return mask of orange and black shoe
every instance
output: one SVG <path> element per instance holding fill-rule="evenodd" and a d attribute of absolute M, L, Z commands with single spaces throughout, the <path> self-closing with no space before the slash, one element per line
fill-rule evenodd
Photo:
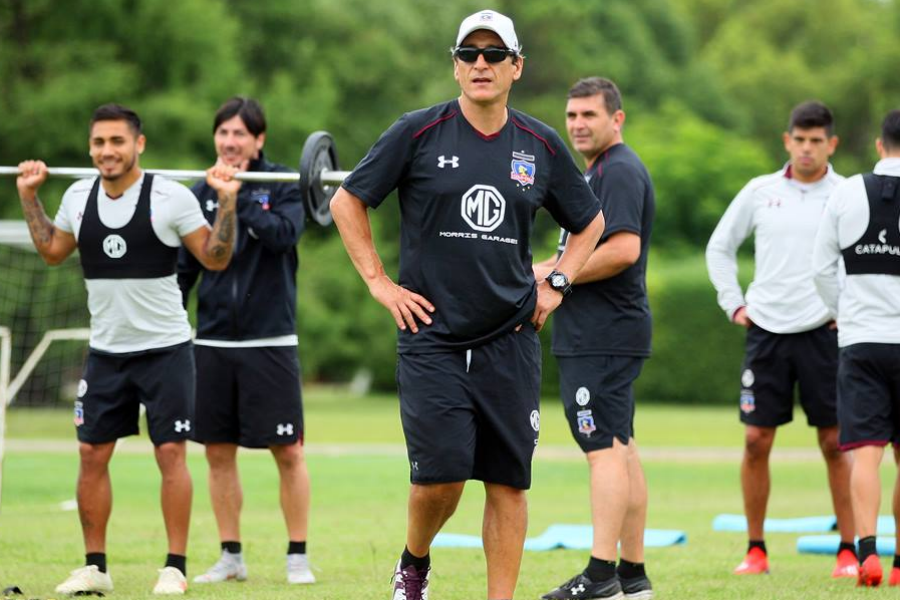
<path fill-rule="evenodd" d="M 883 578 L 883 570 L 878 555 L 872 554 L 867 557 L 860 565 L 858 573 L 857 585 L 867 587 L 875 587 L 879 586 Z"/>
<path fill-rule="evenodd" d="M 748 552 L 744 559 L 735 569 L 733 573 L 737 575 L 762 574 L 769 574 L 769 569 L 767 555 L 761 548 L 753 547 Z"/>
<path fill-rule="evenodd" d="M 858 566 L 858 557 L 852 550 L 844 549 L 838 553 L 835 566 L 831 576 L 833 578 L 857 578 L 859 569 Z"/>

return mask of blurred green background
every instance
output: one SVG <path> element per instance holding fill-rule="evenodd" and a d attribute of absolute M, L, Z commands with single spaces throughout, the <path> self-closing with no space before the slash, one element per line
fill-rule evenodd
<path fill-rule="evenodd" d="M 512 16 L 527 57 L 523 78 L 513 88 L 510 103 L 563 131 L 565 92 L 576 79 L 590 75 L 609 76 L 621 86 L 628 118 L 624 138 L 644 158 L 657 186 L 657 209 L 648 282 L 655 324 L 654 353 L 637 385 L 639 398 L 678 403 L 736 402 L 743 334 L 717 308 L 702 256 L 707 239 L 727 204 L 751 177 L 778 169 L 786 158 L 780 140 L 791 108 L 802 100 L 821 99 L 834 109 L 841 143 L 834 161 L 838 172 L 849 175 L 870 168 L 876 158 L 873 145 L 883 114 L 899 105 L 900 7 L 895 0 L 702 0 L 480 1 L 394 0 L 390 3 L 355 0 L 96 0 L 2 0 L 0 10 L 0 165 L 38 156 L 52 165 L 87 166 L 87 120 L 94 107 L 110 100 L 133 106 L 144 119 L 148 145 L 142 165 L 160 168 L 204 168 L 215 160 L 211 131 L 213 111 L 232 94 L 253 95 L 263 103 L 270 123 L 266 151 L 273 160 L 296 167 L 303 142 L 310 132 L 324 128 L 334 134 L 343 168 L 352 168 L 375 140 L 401 113 L 457 96 L 449 51 L 461 18 L 487 6 Z M 394 330 L 390 316 L 371 299 L 344 252 L 336 231 L 310 225 L 300 244 L 299 311 L 300 352 L 306 382 L 371 381 L 374 390 L 391 391 L 395 369 Z M 30 322 L 16 342 L 33 347 L 36 333 L 53 325 L 82 326 L 87 322 L 79 276 L 49 275 L 26 254 L 0 255 L 0 325 Z M 378 247 L 389 270 L 397 269 L 399 210 L 391 201 L 373 215 Z M 536 259 L 552 254 L 558 230 L 546 214 L 539 216 L 533 246 Z M 22 218 L 12 179 L 2 182 L 0 219 Z M 52 217 L 68 181 L 53 181 L 41 195 Z M 557 376 L 553 360 L 544 366 L 545 394 L 555 395 Z M 28 403 L 53 403 L 72 398 L 60 394 L 19 399 Z M 752 245 L 746 245 L 741 279 L 752 277 Z M 15 350 L 14 372 L 23 350 Z"/>

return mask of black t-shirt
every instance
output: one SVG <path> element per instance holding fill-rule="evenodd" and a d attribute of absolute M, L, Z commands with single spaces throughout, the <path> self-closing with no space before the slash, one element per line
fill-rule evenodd
<path fill-rule="evenodd" d="M 398 351 L 402 353 L 427 353 L 471 348 L 488 342 L 531 318 L 537 297 L 529 242 L 536 211 L 543 205 L 560 225 L 575 232 L 583 230 L 600 211 L 600 206 L 558 135 L 547 125 L 511 108 L 504 129 L 488 137 L 475 130 L 462 114 L 457 100 L 405 114 L 383 134 L 342 186 L 374 209 L 396 188 L 401 209 L 400 285 L 427 298 L 435 307 L 432 325 L 421 325 L 418 333 L 398 331 Z"/>
<path fill-rule="evenodd" d="M 591 188 L 600 200 L 606 223 L 600 246 L 617 232 L 633 232 L 641 237 L 640 257 L 636 263 L 612 278 L 576 285 L 573 292 L 554 313 L 553 324 L 552 351 L 557 356 L 601 355 L 650 356 L 652 323 L 646 289 L 646 270 L 655 204 L 653 184 L 645 167 L 637 155 L 624 144 L 616 144 L 603 153 L 585 173 Z M 560 252 L 564 249 L 568 233 L 563 229 L 560 238 Z"/>

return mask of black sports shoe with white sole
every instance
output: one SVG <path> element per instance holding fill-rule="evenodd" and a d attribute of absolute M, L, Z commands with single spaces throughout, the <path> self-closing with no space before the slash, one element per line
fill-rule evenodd
<path fill-rule="evenodd" d="M 592 582 L 584 573 L 580 573 L 554 590 L 542 596 L 542 600 L 624 600 L 625 597 L 622 586 L 617 577 L 600 582 Z"/>
<path fill-rule="evenodd" d="M 619 578 L 624 595 L 625 600 L 650 600 L 654 597 L 650 580 L 644 575 L 631 578 Z"/>

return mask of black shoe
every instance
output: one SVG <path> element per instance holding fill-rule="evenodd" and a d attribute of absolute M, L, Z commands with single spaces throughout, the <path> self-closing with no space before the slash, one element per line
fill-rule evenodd
<path fill-rule="evenodd" d="M 625 600 L 650 600 L 654 597 L 650 580 L 644 575 L 632 578 L 619 578 L 624 595 Z"/>
<path fill-rule="evenodd" d="M 621 600 L 625 599 L 622 586 L 616 577 L 600 582 L 593 582 L 582 573 L 580 573 L 554 590 L 542 596 L 542 600 L 593 600 L 597 599 L 608 600 Z"/>

